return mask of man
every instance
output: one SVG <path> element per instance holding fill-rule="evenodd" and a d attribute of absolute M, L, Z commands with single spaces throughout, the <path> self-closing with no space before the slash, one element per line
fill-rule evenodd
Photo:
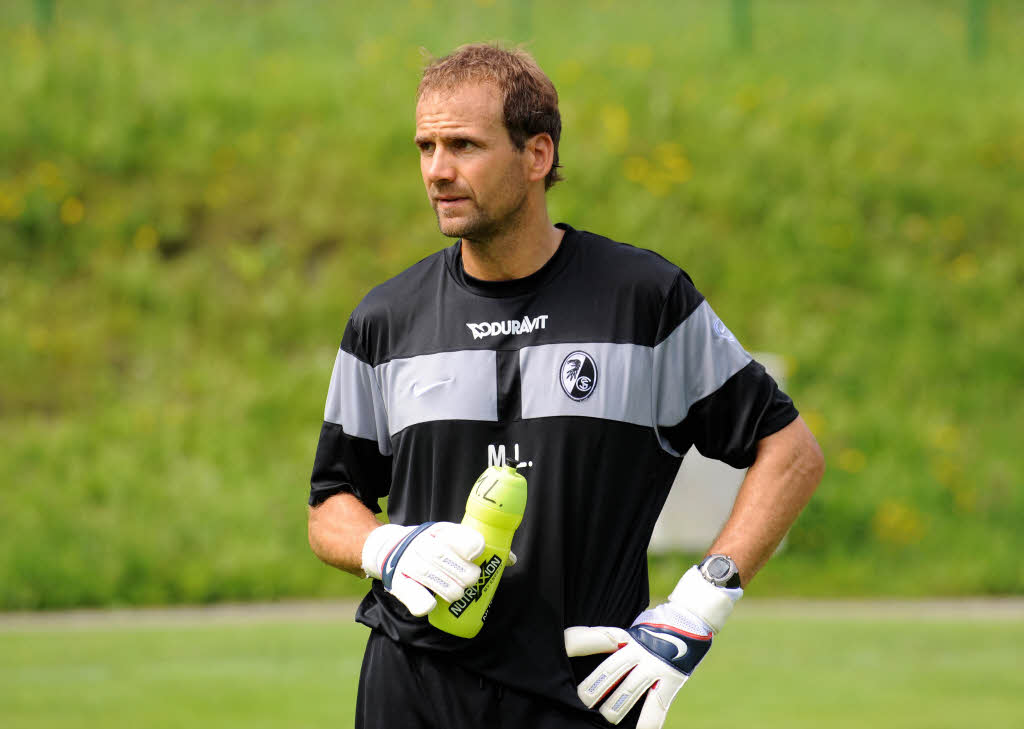
<path fill-rule="evenodd" d="M 680 269 L 653 253 L 549 221 L 544 192 L 557 181 L 560 123 L 555 88 L 527 53 L 473 44 L 429 65 L 419 86 L 415 136 L 424 183 L 441 231 L 457 242 L 372 290 L 352 313 L 335 362 L 311 484 L 308 538 L 315 553 L 331 566 L 375 578 L 356 619 L 372 628 L 360 678 L 356 723 L 360 727 L 530 727 L 536 729 L 624 725 L 659 728 L 676 693 L 703 657 L 745 586 L 766 561 L 815 489 L 824 468 L 821 452 L 786 395 L 738 343 Z M 646 546 L 683 455 L 694 444 L 705 454 L 749 470 L 728 521 L 703 562 L 683 575 L 667 603 L 648 609 Z M 436 630 L 424 618 L 440 596 L 452 602 L 478 579 L 483 537 L 460 524 L 471 485 L 483 468 L 513 457 L 530 481 L 526 514 L 512 544 L 519 562 L 505 572 L 480 635 L 467 641 Z M 383 525 L 373 515 L 386 494 L 391 524 Z"/>

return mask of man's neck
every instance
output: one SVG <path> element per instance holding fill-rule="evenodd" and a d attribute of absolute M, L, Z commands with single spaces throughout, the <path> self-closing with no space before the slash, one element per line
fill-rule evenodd
<path fill-rule="evenodd" d="M 487 241 L 476 241 L 466 238 L 462 239 L 461 253 L 463 266 L 467 274 L 477 279 L 491 281 L 511 280 L 526 277 L 540 269 L 554 254 L 560 245 L 564 231 L 552 225 L 545 209 L 533 222 L 528 220 Z"/>

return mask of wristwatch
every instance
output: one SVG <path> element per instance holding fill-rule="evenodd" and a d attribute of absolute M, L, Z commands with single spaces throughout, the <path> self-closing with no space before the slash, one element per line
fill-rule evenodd
<path fill-rule="evenodd" d="M 729 588 L 738 588 L 742 585 L 738 568 L 733 560 L 729 556 L 722 554 L 713 554 L 707 556 L 698 566 L 699 571 L 705 580 L 718 587 Z"/>

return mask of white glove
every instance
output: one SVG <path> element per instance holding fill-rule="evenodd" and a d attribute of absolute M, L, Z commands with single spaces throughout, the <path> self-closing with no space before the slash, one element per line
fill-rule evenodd
<path fill-rule="evenodd" d="M 382 580 L 385 588 L 406 606 L 414 616 L 426 616 L 436 605 L 435 593 L 451 603 L 458 600 L 469 586 L 475 584 L 480 575 L 480 567 L 471 561 L 483 553 L 485 545 L 484 537 L 472 528 L 449 522 L 428 522 L 418 526 L 382 525 L 369 534 L 362 550 L 362 567 L 367 576 Z"/>
<path fill-rule="evenodd" d="M 640 614 L 628 630 L 614 627 L 569 627 L 564 633 L 567 655 L 571 657 L 612 652 L 578 687 L 578 696 L 587 707 L 591 708 L 604 699 L 600 712 L 611 724 L 618 724 L 642 696 L 647 695 L 636 729 L 661 729 L 674 697 L 711 647 L 713 633 L 719 631 L 743 592 L 741 588 L 718 587 L 706 581 L 695 566 L 685 573 L 666 602 Z"/>

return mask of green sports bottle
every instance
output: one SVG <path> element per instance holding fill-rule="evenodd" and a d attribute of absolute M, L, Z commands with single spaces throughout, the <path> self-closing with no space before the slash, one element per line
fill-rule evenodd
<path fill-rule="evenodd" d="M 473 561 L 481 567 L 481 575 L 476 583 L 468 588 L 462 598 L 451 603 L 439 597 L 437 607 L 429 613 L 429 622 L 439 629 L 462 638 L 474 638 L 482 628 L 488 610 L 509 557 L 513 536 L 524 515 L 527 495 L 527 480 L 511 466 L 489 466 L 474 484 L 469 496 L 465 515 L 461 523 L 480 532 L 485 537 L 485 547 L 481 556 Z"/>

